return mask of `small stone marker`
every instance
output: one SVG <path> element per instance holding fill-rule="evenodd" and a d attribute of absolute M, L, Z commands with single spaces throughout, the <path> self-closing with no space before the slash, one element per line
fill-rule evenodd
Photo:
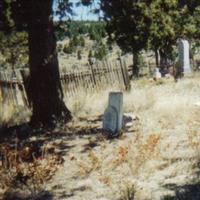
<path fill-rule="evenodd" d="M 179 39 L 178 42 L 178 61 L 184 73 L 192 72 L 191 71 L 190 64 L 189 49 L 189 43 L 188 41 L 183 39 Z"/>
<path fill-rule="evenodd" d="M 104 113 L 103 122 L 103 128 L 109 135 L 110 136 L 118 135 L 120 130 L 122 129 L 123 111 L 123 93 L 121 92 L 110 92 L 109 95 L 109 101 L 108 106 Z"/>
<path fill-rule="evenodd" d="M 153 72 L 153 76 L 154 80 L 160 79 L 162 77 L 160 72 L 159 69 L 160 68 L 155 68 Z"/>

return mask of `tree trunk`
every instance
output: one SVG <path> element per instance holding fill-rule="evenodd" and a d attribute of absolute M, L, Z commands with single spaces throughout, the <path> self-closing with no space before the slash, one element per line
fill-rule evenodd
<path fill-rule="evenodd" d="M 159 52 L 156 48 L 155 50 L 155 55 L 156 67 L 159 68 L 160 61 L 159 56 Z"/>
<path fill-rule="evenodd" d="M 54 34 L 52 14 L 52 0 L 47 0 L 43 1 L 39 0 L 31 0 L 29 4 L 31 10 L 29 14 L 28 25 L 29 58 L 30 70 L 30 79 L 28 89 L 29 90 L 28 94 L 31 101 L 32 107 L 32 111 L 31 124 L 39 126 L 50 126 L 54 125 L 58 122 L 68 122 L 71 118 L 71 114 L 65 105 L 63 99 L 63 94 L 61 86 L 58 64 L 57 54 L 56 49 L 56 39 Z"/>
<path fill-rule="evenodd" d="M 167 58 L 165 53 L 164 50 L 160 50 L 159 52 L 160 56 L 160 71 L 162 75 L 163 77 L 164 75 L 166 70 L 167 64 Z"/>
<path fill-rule="evenodd" d="M 133 53 L 133 61 L 132 76 L 135 77 L 139 77 L 139 57 L 138 53 Z"/>

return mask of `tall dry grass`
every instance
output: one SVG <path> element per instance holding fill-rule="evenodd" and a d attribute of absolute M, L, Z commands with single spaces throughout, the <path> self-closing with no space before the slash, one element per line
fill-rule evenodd
<path fill-rule="evenodd" d="M 146 130 L 152 131 L 162 129 L 163 124 L 170 127 L 176 126 L 180 123 L 190 121 L 195 114 L 195 112 L 198 108 L 195 105 L 196 102 L 200 101 L 199 88 L 200 90 L 200 78 L 198 77 L 193 78 L 180 80 L 178 83 L 174 83 L 172 79 L 160 85 L 157 85 L 156 82 L 153 83 L 148 80 L 143 79 L 135 82 L 133 82 L 131 92 L 124 92 L 124 112 L 130 113 L 131 112 L 140 117 L 145 126 Z M 108 99 L 108 95 L 110 91 L 117 91 L 117 89 L 108 88 L 110 89 L 102 91 L 91 93 L 86 93 L 82 92 L 73 97 L 66 99 L 67 105 L 76 117 L 86 117 L 91 116 L 102 115 L 107 105 Z"/>
<path fill-rule="evenodd" d="M 71 139 L 69 144 L 76 147 L 68 154 L 72 155 L 70 159 L 68 155 L 66 157 L 68 170 L 64 169 L 58 179 L 71 180 L 70 177 L 81 177 L 82 181 L 87 180 L 91 180 L 91 191 L 81 192 L 85 199 L 95 199 L 96 190 L 99 195 L 111 194 L 110 190 L 118 196 L 124 195 L 123 199 L 127 199 L 134 196 L 134 199 L 161 199 L 165 195 L 175 195 L 174 191 L 165 188 L 165 185 L 170 185 L 181 186 L 189 184 L 196 184 L 199 180 L 198 174 L 199 168 L 198 164 L 200 160 L 200 147 L 199 143 L 200 135 L 199 129 L 200 125 L 200 108 L 198 102 L 200 102 L 200 78 L 198 74 L 197 76 L 185 78 L 176 83 L 171 79 L 165 79 L 157 82 L 153 82 L 147 79 L 143 79 L 132 82 L 132 90 L 129 92 L 124 92 L 124 112 L 134 114 L 139 118 L 138 122 L 134 122 L 130 130 L 124 134 L 121 138 L 111 141 L 104 139 L 101 140 L 99 135 L 94 142 L 95 133 L 92 137 L 91 141 L 99 144 L 84 153 L 81 153 L 87 143 L 91 142 L 89 139 L 79 138 L 79 141 Z M 117 91 L 117 88 L 110 88 L 106 90 L 90 93 L 81 92 L 76 96 L 65 99 L 67 106 L 72 112 L 75 118 L 88 118 L 94 116 L 98 116 L 103 114 L 108 102 L 108 95 L 110 91 Z M 13 120 L 14 109 L 4 107 L 4 112 L 0 111 L 1 115 L 1 122 L 6 123 Z M 73 183 L 77 184 L 79 178 L 76 180 L 68 181 L 66 185 L 69 186 Z M 119 199 L 112 196 L 108 199 Z M 121 195 L 120 189 L 121 185 L 123 191 Z M 70 174 L 69 178 L 65 173 Z M 123 187 L 127 184 L 127 188 Z"/>
<path fill-rule="evenodd" d="M 21 106 L 17 106 L 9 104 L 3 103 L 0 102 L 0 127 L 8 126 L 17 125 L 21 123 L 27 122 L 29 119 L 31 112 L 26 108 Z"/>
<path fill-rule="evenodd" d="M 100 181 L 112 187 L 117 194 L 119 190 L 119 185 L 127 183 L 134 186 L 135 195 L 135 199 L 161 199 L 166 195 L 175 195 L 174 191 L 164 187 L 169 184 L 179 186 L 196 183 L 200 180 L 197 173 L 199 169 L 198 164 L 200 160 L 200 147 L 199 143 L 200 135 L 199 129 L 200 123 L 199 114 L 200 116 L 200 108 L 197 102 L 200 102 L 200 76 L 193 76 L 181 80 L 175 83 L 173 79 L 167 79 L 157 82 L 153 82 L 147 79 L 138 80 L 132 83 L 132 90 L 129 92 L 124 92 L 124 113 L 132 113 L 139 118 L 139 129 L 136 128 L 136 124 L 133 124 L 130 134 L 124 133 L 125 137 L 111 143 L 105 141 L 101 150 L 93 152 L 98 159 L 101 171 L 102 177 Z M 75 117 L 89 117 L 103 114 L 108 102 L 108 92 L 117 90 L 110 88 L 109 90 L 88 94 L 83 93 L 78 95 L 75 99 L 71 98 L 67 99 L 67 103 Z M 84 169 L 87 164 L 87 157 L 83 157 Z M 94 184 L 94 191 L 100 186 Z M 87 175 L 95 173 L 90 170 Z M 95 175 L 90 175 L 93 179 Z"/>

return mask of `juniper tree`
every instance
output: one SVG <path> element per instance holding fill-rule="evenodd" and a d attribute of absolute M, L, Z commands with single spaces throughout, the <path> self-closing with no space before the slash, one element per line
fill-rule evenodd
<path fill-rule="evenodd" d="M 101 0 L 101 8 L 104 12 L 104 18 L 107 23 L 106 28 L 109 35 L 109 39 L 112 41 L 116 41 L 121 48 L 124 52 L 131 52 L 133 55 L 133 75 L 138 76 L 139 72 L 138 64 L 138 60 L 140 51 L 146 48 L 149 35 L 149 29 L 151 21 L 150 19 L 148 5 L 152 2 L 147 0 L 145 1 L 129 0 L 123 1 L 125 0 Z"/>
<path fill-rule="evenodd" d="M 53 17 L 55 14 L 61 16 L 68 15 L 71 11 L 71 3 L 67 0 L 61 0 L 57 1 L 49 0 L 14 0 L 16 1 L 8 0 L 0 0 L 0 30 L 4 32 L 12 32 L 14 29 L 18 31 L 26 31 L 28 34 L 29 60 L 30 72 L 30 78 L 28 88 L 29 99 L 31 99 L 32 109 L 31 123 L 39 125 L 55 125 L 56 122 L 61 121 L 69 121 L 71 118 L 71 114 L 63 100 L 63 94 L 60 79 L 57 54 L 56 49 L 56 40 L 54 30 Z M 53 3 L 57 3 L 58 8 L 55 13 L 53 11 Z M 83 3 L 88 5 L 89 1 L 82 1 Z"/>

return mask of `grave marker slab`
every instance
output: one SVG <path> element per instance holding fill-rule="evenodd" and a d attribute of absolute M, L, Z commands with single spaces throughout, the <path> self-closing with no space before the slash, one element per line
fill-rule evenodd
<path fill-rule="evenodd" d="M 104 117 L 103 125 L 103 129 L 107 131 L 107 132 L 116 133 L 117 129 L 118 119 L 117 114 L 117 110 L 113 107 L 111 106 L 109 107 L 105 110 Z"/>
<path fill-rule="evenodd" d="M 109 99 L 108 106 L 104 114 L 103 121 L 103 128 L 104 130 L 112 135 L 113 134 L 117 134 L 122 128 L 123 122 L 122 124 L 123 116 L 123 93 L 121 92 L 112 92 L 110 93 L 109 94 Z"/>
<path fill-rule="evenodd" d="M 188 41 L 183 39 L 179 39 L 178 42 L 178 61 L 184 73 L 192 72 L 191 71 L 190 64 L 189 49 L 189 43 Z"/>
<path fill-rule="evenodd" d="M 156 79 L 160 79 L 162 76 L 159 70 L 159 68 L 155 68 L 153 73 L 153 77 L 156 81 Z"/>

